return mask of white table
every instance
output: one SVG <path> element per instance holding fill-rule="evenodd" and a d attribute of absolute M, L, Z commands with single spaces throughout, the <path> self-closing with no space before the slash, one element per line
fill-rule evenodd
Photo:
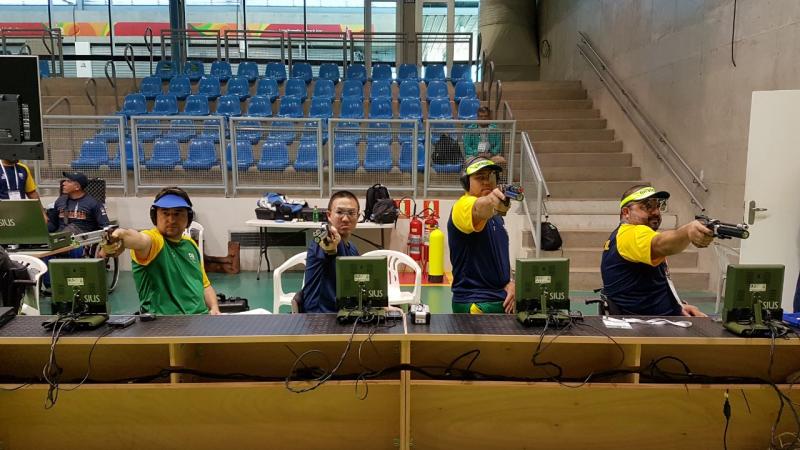
<path fill-rule="evenodd" d="M 245 222 L 246 226 L 259 227 L 259 262 L 257 272 L 257 280 L 260 279 L 260 272 L 262 259 L 266 260 L 268 267 L 268 271 L 271 271 L 271 265 L 267 253 L 269 245 L 268 229 L 281 229 L 294 230 L 299 232 L 319 228 L 322 222 L 302 221 L 283 221 L 256 219 L 252 219 Z M 381 224 L 370 222 L 361 222 L 357 224 L 355 231 L 380 229 L 381 240 L 379 244 L 352 233 L 352 237 L 357 238 L 380 249 L 385 249 L 385 230 L 394 227 L 395 223 Z"/>

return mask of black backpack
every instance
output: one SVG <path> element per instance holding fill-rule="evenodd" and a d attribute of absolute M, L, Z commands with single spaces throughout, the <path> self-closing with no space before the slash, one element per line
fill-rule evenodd
<path fill-rule="evenodd" d="M 552 251 L 559 250 L 562 245 L 562 240 L 559 231 L 555 225 L 548 221 L 541 222 L 541 249 L 547 251 Z"/>
<path fill-rule="evenodd" d="M 464 158 L 458 143 L 447 134 L 441 134 L 439 140 L 435 143 L 431 157 L 432 163 L 437 164 L 463 164 Z"/>
<path fill-rule="evenodd" d="M 386 187 L 380 184 L 375 184 L 367 190 L 366 197 L 366 204 L 364 212 L 365 221 L 370 221 L 383 224 L 396 222 L 398 215 L 398 210 Z"/>
<path fill-rule="evenodd" d="M 22 264 L 12 260 L 9 256 L 5 249 L 0 246 L 0 306 L 10 307 L 18 310 L 25 293 L 26 286 L 34 284 L 26 267 Z"/>

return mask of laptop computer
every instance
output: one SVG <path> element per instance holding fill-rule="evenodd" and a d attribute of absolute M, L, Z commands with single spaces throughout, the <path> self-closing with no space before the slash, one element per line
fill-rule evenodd
<path fill-rule="evenodd" d="M 49 233 L 40 201 L 36 199 L 28 199 L 24 200 L 0 200 L 0 245 L 23 245 L 27 247 L 54 250 L 70 245 L 71 241 L 71 232 L 67 231 Z"/>

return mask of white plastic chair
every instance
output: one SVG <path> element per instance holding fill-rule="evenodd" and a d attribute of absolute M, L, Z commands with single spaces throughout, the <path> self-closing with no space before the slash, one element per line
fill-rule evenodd
<path fill-rule="evenodd" d="M 387 256 L 388 282 L 389 305 L 393 306 L 405 304 L 421 304 L 421 289 L 422 271 L 418 263 L 409 256 L 400 252 L 392 250 L 376 250 L 366 253 L 362 256 Z M 403 264 L 413 269 L 415 273 L 415 280 L 413 292 L 405 292 L 400 290 L 400 285 L 398 272 L 399 264 Z"/>
<path fill-rule="evenodd" d="M 41 278 L 48 270 L 47 265 L 40 259 L 32 256 L 19 254 L 10 254 L 10 259 L 26 266 L 29 274 L 35 283 L 33 287 L 33 297 L 32 295 L 33 304 L 29 301 L 24 300 L 31 300 L 30 289 L 26 290 L 26 294 L 23 300 L 23 306 L 22 310 L 25 315 L 40 315 L 40 306 L 39 299 L 41 287 Z"/>
<path fill-rule="evenodd" d="M 297 265 L 306 265 L 306 260 L 307 252 L 303 252 L 295 255 L 290 258 L 273 271 L 273 314 L 278 314 L 280 310 L 280 305 L 287 305 L 291 307 L 293 298 L 296 292 L 291 292 L 287 293 L 283 291 L 282 282 L 282 274 L 289 269 Z"/>
<path fill-rule="evenodd" d="M 198 244 L 201 261 L 201 265 L 205 262 L 203 261 L 204 249 L 204 238 L 203 240 L 204 229 L 203 225 L 195 221 L 192 221 L 188 229 L 185 230 L 183 234 L 193 239 Z"/>

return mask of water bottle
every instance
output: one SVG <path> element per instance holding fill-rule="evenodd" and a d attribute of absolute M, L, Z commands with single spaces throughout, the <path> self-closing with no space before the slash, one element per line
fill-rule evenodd
<path fill-rule="evenodd" d="M 319 212 L 317 207 L 316 206 L 313 208 L 312 217 L 312 221 L 315 222 L 319 222 Z"/>

